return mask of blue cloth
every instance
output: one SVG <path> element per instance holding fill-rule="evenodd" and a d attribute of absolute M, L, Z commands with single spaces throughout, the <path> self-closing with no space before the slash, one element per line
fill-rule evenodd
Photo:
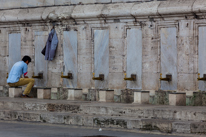
<path fill-rule="evenodd" d="M 22 75 L 27 72 L 27 64 L 23 61 L 18 61 L 20 62 L 16 62 L 13 66 L 9 74 L 7 81 L 7 83 L 14 83 L 18 82 Z"/>
<path fill-rule="evenodd" d="M 45 56 L 45 60 L 53 61 L 51 60 L 53 60 L 55 56 L 56 50 L 58 43 L 58 38 L 55 30 L 53 28 L 49 34 L 49 35 L 46 45 Z"/>

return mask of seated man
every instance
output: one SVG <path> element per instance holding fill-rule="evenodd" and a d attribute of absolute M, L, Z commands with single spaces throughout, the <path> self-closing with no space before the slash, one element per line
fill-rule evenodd
<path fill-rule="evenodd" d="M 31 62 L 31 58 L 28 56 L 24 56 L 22 59 L 22 61 L 16 62 L 13 66 L 10 72 L 8 77 L 7 82 L 10 87 L 22 86 L 28 84 L 25 90 L 21 96 L 21 97 L 25 98 L 29 98 L 28 94 L 29 94 L 34 84 L 35 80 L 27 77 L 26 75 L 27 73 L 27 65 Z M 21 78 L 22 75 L 24 75 L 24 78 Z"/>

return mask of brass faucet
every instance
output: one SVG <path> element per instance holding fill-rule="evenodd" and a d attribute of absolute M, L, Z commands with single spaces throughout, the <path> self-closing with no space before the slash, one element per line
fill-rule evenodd
<path fill-rule="evenodd" d="M 132 81 L 136 81 L 136 74 L 131 74 L 131 77 L 129 78 L 126 77 L 126 73 L 124 73 L 125 77 L 124 76 L 124 80 Z"/>
<path fill-rule="evenodd" d="M 159 77 L 160 81 L 169 81 L 167 82 L 172 81 L 172 75 L 170 74 L 166 74 L 166 78 L 162 78 L 162 73 L 160 73 L 160 79 Z"/>
<path fill-rule="evenodd" d="M 7 79 L 8 77 L 8 72 L 6 77 Z"/>
<path fill-rule="evenodd" d="M 200 73 L 198 73 L 198 77 L 197 80 L 200 81 L 198 80 L 206 81 L 206 73 L 205 75 L 204 73 L 202 78 L 200 78 Z"/>
<path fill-rule="evenodd" d="M 32 78 L 43 79 L 43 73 L 38 73 L 38 76 L 34 76 L 34 71 L 33 74 Z"/>
<path fill-rule="evenodd" d="M 64 76 L 62 71 L 61 76 L 61 78 L 73 79 L 73 77 L 72 73 L 68 73 L 67 76 Z"/>
<path fill-rule="evenodd" d="M 99 80 L 103 81 L 104 79 L 104 74 L 99 74 L 99 77 L 95 77 L 95 73 L 93 73 L 93 75 L 92 79 L 95 80 Z"/>

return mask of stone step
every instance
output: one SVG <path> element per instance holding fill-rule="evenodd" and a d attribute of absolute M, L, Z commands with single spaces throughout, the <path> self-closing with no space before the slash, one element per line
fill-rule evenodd
<path fill-rule="evenodd" d="M 140 131 L 144 130 L 145 131 L 149 131 L 167 133 L 180 133 L 189 134 L 194 133 L 194 134 L 198 133 L 205 134 L 206 128 L 206 122 L 195 122 L 189 121 L 171 120 L 149 119 L 140 119 L 132 117 L 126 117 L 122 116 L 118 117 L 110 116 L 95 115 L 81 114 L 66 112 L 57 112 L 35 111 L 31 111 L 11 110 L 0 110 L 0 120 L 19 121 L 36 122 L 40 122 L 56 124 L 62 124 L 78 126 L 94 127 L 109 128 L 114 128 L 130 130 Z"/>
<path fill-rule="evenodd" d="M 162 119 L 172 120 L 197 121 L 206 121 L 206 111 L 205 107 L 182 106 L 178 106 L 158 105 L 142 105 L 134 104 L 112 103 L 105 103 L 86 101 L 78 101 L 56 100 L 48 100 L 20 98 L 9 98 L 3 97 L 1 98 L 0 99 L 0 109 L 21 110 L 42 111 L 49 112 L 47 111 L 60 112 L 68 112 L 82 114 L 95 115 L 118 116 L 124 116 L 128 117 L 128 116 L 137 118 Z"/>

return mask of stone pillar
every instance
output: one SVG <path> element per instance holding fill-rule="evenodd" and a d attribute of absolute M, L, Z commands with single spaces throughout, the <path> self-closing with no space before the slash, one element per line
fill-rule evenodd
<path fill-rule="evenodd" d="M 37 98 L 40 99 L 50 99 L 51 97 L 51 88 L 38 88 L 37 91 Z"/>
<path fill-rule="evenodd" d="M 100 90 L 99 93 L 99 101 L 102 102 L 114 102 L 114 90 Z"/>
<path fill-rule="evenodd" d="M 186 106 L 186 93 L 182 93 L 178 92 L 180 93 L 169 93 L 169 105 L 178 106 Z"/>
<path fill-rule="evenodd" d="M 149 104 L 149 91 L 134 91 L 134 103 L 143 104 Z"/>
<path fill-rule="evenodd" d="M 68 96 L 67 100 L 82 100 L 82 89 L 68 89 Z"/>
<path fill-rule="evenodd" d="M 16 97 L 20 97 L 22 93 L 22 87 L 10 87 L 9 90 L 9 97 L 13 98 Z"/>
<path fill-rule="evenodd" d="M 204 36 L 205 34 L 202 35 L 202 29 L 197 28 L 198 30 L 195 29 L 194 20 L 183 20 L 179 21 L 179 33 L 177 47 L 178 58 L 177 62 L 178 78 L 178 91 L 194 91 L 198 90 L 198 88 L 197 73 L 200 72 L 202 77 L 203 74 L 201 70 L 197 70 L 203 67 L 198 65 L 198 63 L 199 62 L 200 63 L 202 61 L 198 60 L 198 56 L 200 57 L 201 56 L 199 59 L 203 59 L 202 56 L 201 52 L 198 51 L 203 51 L 203 54 L 205 54 L 205 48 L 199 49 L 197 49 L 202 47 L 202 41 L 205 45 L 204 38 Z M 199 41 L 197 44 L 194 35 L 199 35 Z M 200 34 L 195 34 L 199 29 Z M 204 65 L 202 70 L 204 70 Z M 200 38 L 203 37 L 203 39 Z M 199 46 L 198 44 L 199 42 Z"/>

